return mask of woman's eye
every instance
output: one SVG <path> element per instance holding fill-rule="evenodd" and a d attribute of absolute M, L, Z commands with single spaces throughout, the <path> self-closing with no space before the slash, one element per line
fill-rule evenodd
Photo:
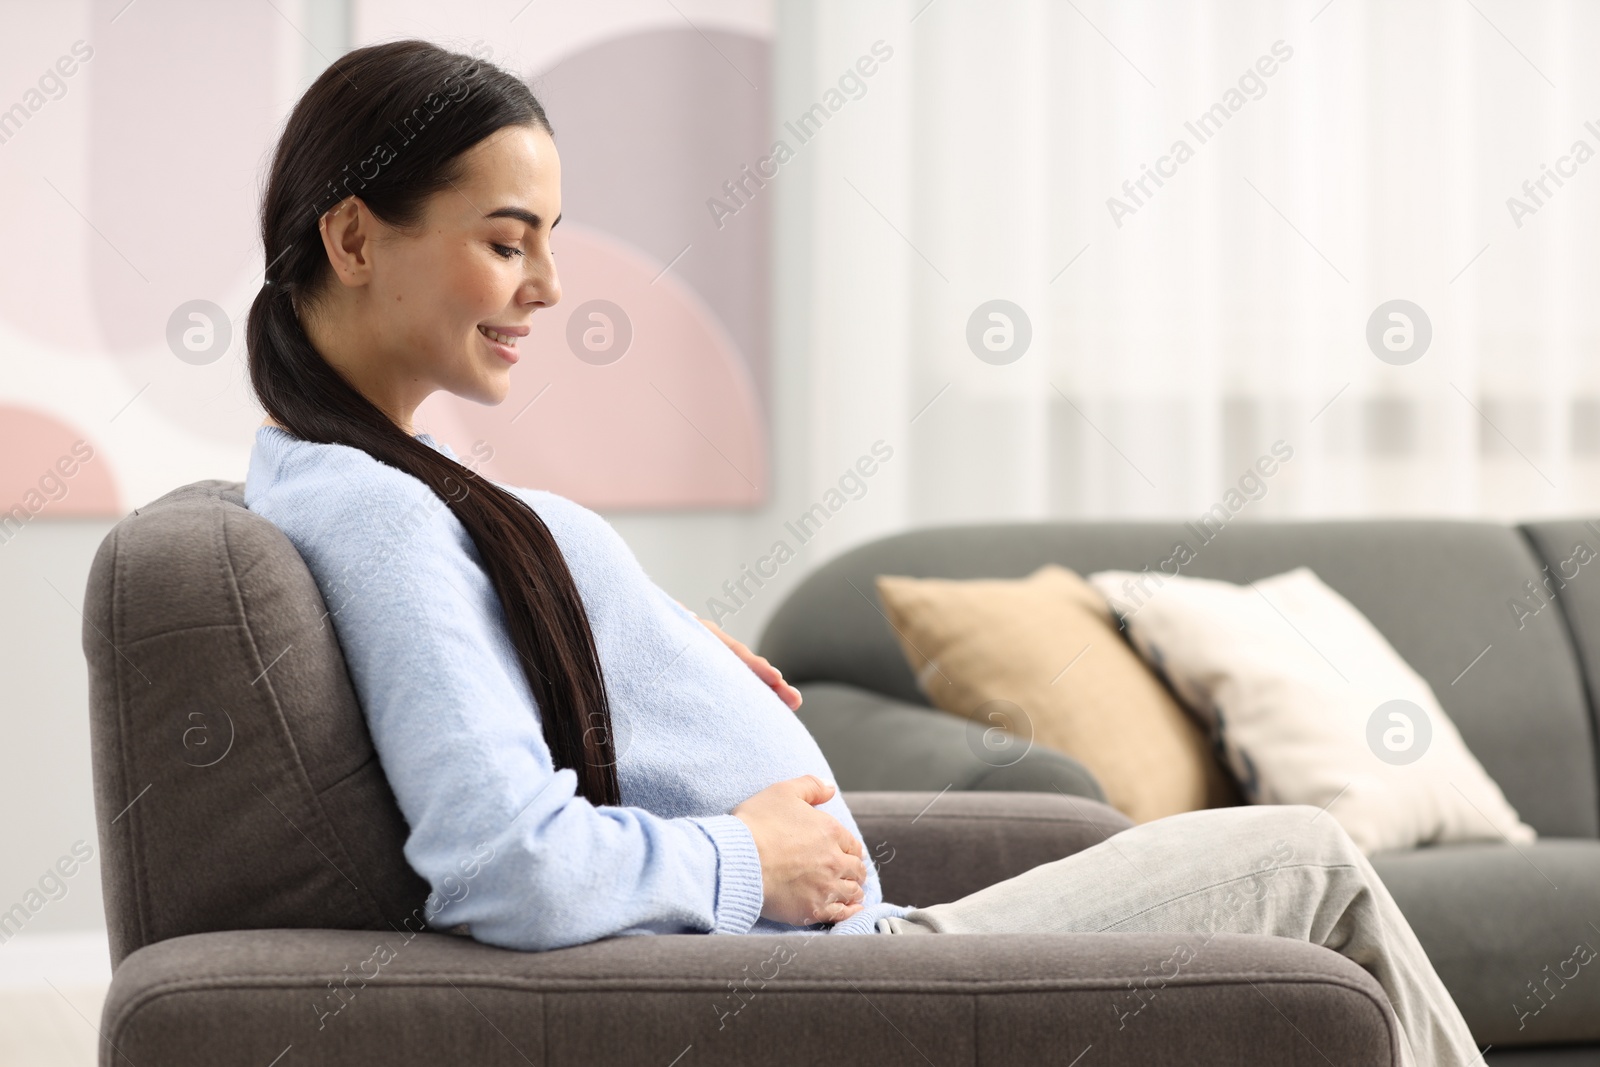
<path fill-rule="evenodd" d="M 497 244 L 492 244 L 491 246 L 495 253 L 503 258 L 508 259 L 515 255 L 525 255 L 521 250 L 513 247 Z"/>

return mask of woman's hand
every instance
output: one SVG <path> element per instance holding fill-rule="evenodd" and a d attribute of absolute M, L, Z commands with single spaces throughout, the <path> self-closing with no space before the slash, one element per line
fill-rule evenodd
<path fill-rule="evenodd" d="M 770 686 L 791 710 L 797 710 L 802 702 L 802 696 L 798 690 L 784 681 L 780 671 L 766 659 L 756 654 L 744 644 L 724 631 L 713 621 L 694 616 L 746 663 L 759 678 Z"/>
<path fill-rule="evenodd" d="M 764 896 L 761 916 L 792 925 L 841 921 L 863 910 L 865 873 L 864 847 L 836 818 L 813 807 L 834 795 L 834 787 L 811 774 L 775 783 L 734 807 L 731 813 L 749 826 L 760 856 Z"/>

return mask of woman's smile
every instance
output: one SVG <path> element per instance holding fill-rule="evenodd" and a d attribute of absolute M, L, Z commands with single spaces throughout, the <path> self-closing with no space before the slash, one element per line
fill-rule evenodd
<path fill-rule="evenodd" d="M 491 349 L 510 364 L 515 364 L 519 358 L 516 348 L 519 338 L 529 333 L 529 327 L 492 327 L 480 324 L 477 328 L 479 334 L 483 336 Z"/>

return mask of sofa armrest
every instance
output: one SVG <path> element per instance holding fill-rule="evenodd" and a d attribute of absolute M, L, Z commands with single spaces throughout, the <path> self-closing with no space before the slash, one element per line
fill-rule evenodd
<path fill-rule="evenodd" d="M 890 792 L 845 792 L 844 798 L 864 837 L 863 843 L 879 869 L 885 901 L 923 907 L 955 899 L 1099 843 L 1133 824 L 1125 815 L 1097 801 L 1054 793 L 992 793 L 946 791 L 938 793 Z"/>
<path fill-rule="evenodd" d="M 398 1067 L 456 1063 L 502 1067 L 693 1063 L 696 1067 L 808 1063 L 924 1066 L 928 1063 L 990 1065 L 1064 1064 L 1093 1046 L 1084 1063 L 1181 1063 L 1203 1067 L 1251 1063 L 1398 1063 L 1392 1015 L 1374 978 L 1333 951 L 1295 940 L 1241 935 L 1087 934 L 892 937 L 884 935 L 633 935 L 542 953 L 513 952 L 442 934 L 397 935 L 333 930 L 264 930 L 196 934 L 158 942 L 129 955 L 115 973 L 102 1015 L 101 1064 L 223 1065 L 328 1064 Z M 1185 937 L 1194 956 L 1161 970 Z"/>
<path fill-rule="evenodd" d="M 843 790 L 919 791 L 924 790 L 1058 792 L 1105 801 L 1104 791 L 1087 767 L 1063 753 L 1036 744 L 1020 752 L 994 752 L 985 748 L 986 728 L 930 707 L 911 704 L 845 683 L 819 681 L 799 685 L 804 700 L 796 713 L 816 739 Z"/>

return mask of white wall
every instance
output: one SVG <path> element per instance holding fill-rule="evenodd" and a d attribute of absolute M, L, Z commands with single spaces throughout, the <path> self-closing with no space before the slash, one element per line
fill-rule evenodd
<path fill-rule="evenodd" d="M 25 930 L 30 935 L 103 926 L 98 852 L 90 774 L 86 668 L 81 646 L 83 592 L 92 555 L 111 524 L 103 521 L 42 521 L 30 525 L 0 548 L 0 669 L 4 685 L 0 705 L 0 811 L 5 813 L 0 848 L 0 913 L 19 903 L 30 889 L 39 889 L 41 877 L 80 840 L 93 849 L 96 859 L 65 881 L 65 893 L 34 914 Z"/>

